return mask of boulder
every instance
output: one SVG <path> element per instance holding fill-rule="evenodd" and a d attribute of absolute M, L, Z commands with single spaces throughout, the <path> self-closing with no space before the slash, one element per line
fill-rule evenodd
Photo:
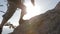
<path fill-rule="evenodd" d="M 11 34 L 60 34 L 60 2 L 59 2 L 54 9 L 50 10 L 49 10 L 43 14 L 32 17 L 30 20 L 25 20 L 25 22 L 24 23 L 20 25 L 16 28 L 15 29 Z"/>

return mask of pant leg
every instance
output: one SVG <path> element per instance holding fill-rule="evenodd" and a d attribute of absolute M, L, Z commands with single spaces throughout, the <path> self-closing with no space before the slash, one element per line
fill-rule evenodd
<path fill-rule="evenodd" d="M 17 6 L 15 4 L 11 3 L 10 2 L 7 10 L 7 12 L 3 15 L 3 19 L 1 23 L 2 26 L 12 17 L 15 12 L 17 8 Z"/>
<path fill-rule="evenodd" d="M 24 22 L 23 17 L 26 13 L 26 6 L 22 3 L 18 6 L 21 10 L 21 14 L 19 22 L 19 24 L 22 24 Z"/>
<path fill-rule="evenodd" d="M 35 4 L 35 0 L 31 0 L 31 2 L 34 6 Z"/>

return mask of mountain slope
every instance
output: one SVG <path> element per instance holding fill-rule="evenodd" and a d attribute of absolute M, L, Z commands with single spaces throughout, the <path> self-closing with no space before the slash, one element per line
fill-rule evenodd
<path fill-rule="evenodd" d="M 50 10 L 49 9 L 46 13 L 39 15 L 36 16 L 31 18 L 30 20 L 26 21 L 22 24 L 20 25 L 16 28 L 15 29 L 12 33 L 13 34 L 60 34 L 60 2 L 59 2 L 54 9 Z"/>

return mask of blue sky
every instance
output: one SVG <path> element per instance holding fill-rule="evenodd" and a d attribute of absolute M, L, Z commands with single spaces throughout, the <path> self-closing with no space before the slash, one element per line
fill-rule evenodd
<path fill-rule="evenodd" d="M 60 0 L 35 0 L 36 4 L 38 4 L 39 7 L 41 11 L 38 12 L 43 13 L 50 9 L 53 9 Z M 20 17 L 20 9 L 18 9 L 13 16 L 9 21 L 10 22 L 15 25 L 17 25 Z M 0 0 L 0 5 L 3 4 L 5 6 L 0 7 L 0 10 L 6 12 L 7 8 L 6 4 L 8 3 L 3 1 L 7 1 L 5 0 Z M 0 23 L 2 20 L 2 15 L 5 14 L 0 12 Z M 25 3 L 29 3 L 31 1 L 29 0 L 25 0 Z"/>

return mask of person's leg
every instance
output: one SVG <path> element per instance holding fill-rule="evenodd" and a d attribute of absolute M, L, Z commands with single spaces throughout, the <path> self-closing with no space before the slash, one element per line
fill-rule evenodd
<path fill-rule="evenodd" d="M 1 25 L 3 26 L 12 16 L 15 12 L 17 8 L 16 6 L 12 5 L 13 6 L 9 6 L 7 12 L 3 15 L 3 19 Z"/>
<path fill-rule="evenodd" d="M 31 0 L 31 2 L 34 6 L 35 4 L 35 0 Z"/>
<path fill-rule="evenodd" d="M 14 4 L 10 3 L 8 7 L 7 12 L 3 15 L 3 19 L 0 26 L 0 34 L 1 34 L 1 31 L 4 25 L 12 16 L 16 10 L 17 8 Z"/>
<path fill-rule="evenodd" d="M 19 22 L 19 24 L 23 24 L 21 23 L 24 22 L 23 17 L 26 13 L 26 7 L 22 2 L 19 6 L 19 7 L 21 10 L 21 14 Z"/>

